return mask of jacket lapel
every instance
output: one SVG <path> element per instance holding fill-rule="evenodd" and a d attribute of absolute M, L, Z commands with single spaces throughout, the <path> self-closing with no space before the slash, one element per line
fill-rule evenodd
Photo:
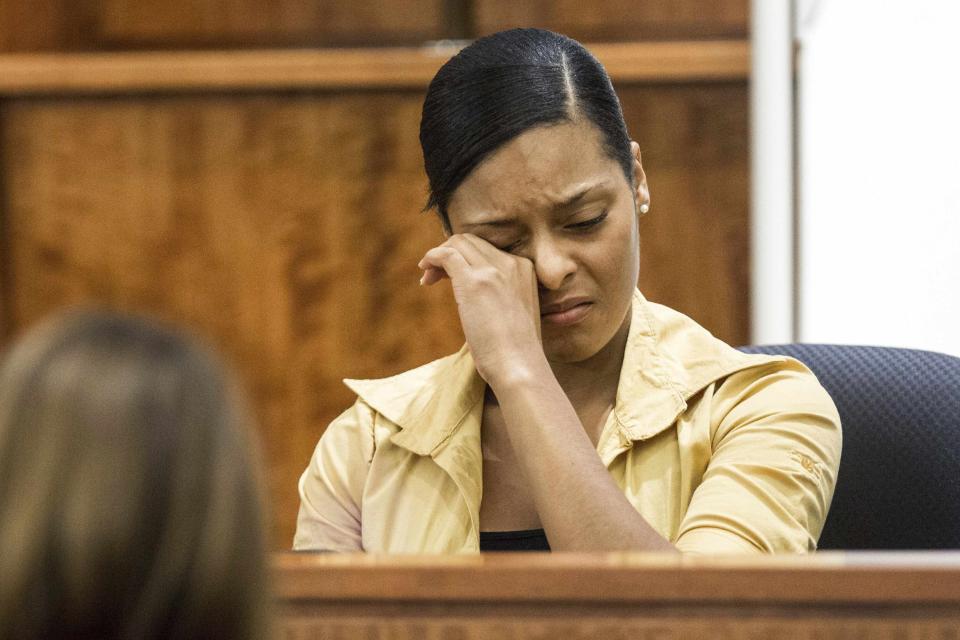
<path fill-rule="evenodd" d="M 600 452 L 604 462 L 608 467 L 617 456 L 632 448 L 636 443 L 651 439 L 674 425 L 687 408 L 690 399 L 710 384 L 743 369 L 784 359 L 778 356 L 752 356 L 736 350 L 718 339 L 688 317 L 672 309 L 646 301 L 638 289 L 634 295 L 630 328 L 621 371 L 614 411 L 604 430 L 616 430 L 613 434 L 604 434 L 601 439 L 610 443 Z"/>
<path fill-rule="evenodd" d="M 483 398 L 486 384 L 477 372 L 468 348 L 464 346 L 459 352 L 414 370 L 384 380 L 347 380 L 343 381 L 377 411 L 400 428 L 390 439 L 392 443 L 419 456 L 428 456 L 447 473 L 459 491 L 471 520 L 472 539 L 464 542 L 464 548 L 479 549 L 479 514 L 482 497 L 482 454 L 480 439 Z"/>

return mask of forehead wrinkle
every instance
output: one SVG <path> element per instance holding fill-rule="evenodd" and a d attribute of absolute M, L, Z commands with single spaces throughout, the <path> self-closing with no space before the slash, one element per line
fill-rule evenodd
<path fill-rule="evenodd" d="M 610 180 L 607 176 L 601 176 L 584 180 L 569 187 L 556 195 L 545 194 L 545 196 L 553 201 L 554 207 L 561 208 L 573 205 L 587 196 L 594 190 L 609 186 Z"/>
<path fill-rule="evenodd" d="M 561 210 L 575 205 L 589 196 L 595 191 L 607 188 L 611 182 L 607 176 L 595 176 L 575 183 L 571 185 L 563 185 L 558 188 L 543 186 L 535 188 L 531 187 L 525 196 L 515 203 L 502 204 L 496 209 L 510 216 L 513 209 L 519 209 L 523 211 L 536 210 Z"/>

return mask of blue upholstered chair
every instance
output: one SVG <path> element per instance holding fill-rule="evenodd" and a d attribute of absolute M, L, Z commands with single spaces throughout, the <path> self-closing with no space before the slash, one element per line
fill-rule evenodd
<path fill-rule="evenodd" d="M 809 366 L 832 397 L 842 418 L 843 449 L 835 497 L 820 540 L 819 549 L 937 549 L 960 548 L 960 358 L 932 352 L 894 348 L 811 344 L 741 347 L 744 352 L 790 355 Z"/>

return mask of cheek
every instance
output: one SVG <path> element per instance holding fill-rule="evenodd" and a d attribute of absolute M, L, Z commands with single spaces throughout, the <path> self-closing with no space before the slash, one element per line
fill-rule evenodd
<path fill-rule="evenodd" d="M 601 240 L 592 249 L 593 275 L 609 297 L 619 297 L 620 289 L 628 288 L 631 296 L 636 283 L 639 266 L 639 247 L 635 225 L 621 223 L 607 230 Z"/>

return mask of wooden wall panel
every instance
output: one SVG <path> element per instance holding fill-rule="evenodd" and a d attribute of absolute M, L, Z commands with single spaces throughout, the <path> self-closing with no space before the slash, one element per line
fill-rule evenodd
<path fill-rule="evenodd" d="M 237 366 L 255 403 L 269 463 L 277 547 L 289 546 L 297 507 L 296 481 L 325 425 L 353 400 L 340 378 L 389 375 L 456 350 L 463 340 L 448 288 L 420 289 L 416 261 L 442 236 L 432 214 L 419 214 L 426 190 L 417 138 L 421 93 L 370 91 L 339 93 L 281 93 L 258 95 L 19 99 L 0 102 L 4 253 L 0 255 L 5 323 L 18 333 L 49 313 L 75 302 L 97 301 L 121 308 L 157 313 L 207 336 Z M 746 85 L 734 84 L 620 86 L 630 132 L 641 143 L 654 203 L 642 229 L 641 287 L 649 298 L 685 311 L 730 343 L 745 342 L 748 330 L 748 273 Z"/>
<path fill-rule="evenodd" d="M 62 51 L 216 47 L 351 46 L 418 45 L 426 41 L 447 38 L 470 38 L 517 26 L 535 26 L 559 31 L 582 41 L 675 40 L 713 38 L 745 38 L 749 30 L 749 0 L 716 0 L 706 3 L 695 0 L 599 0 L 588 3 L 572 0 L 533 0 L 527 3 L 510 0 L 426 0 L 353 2 L 349 0 L 167 0 L 0 0 L 0 51 Z"/>
<path fill-rule="evenodd" d="M 476 35 L 484 35 L 504 29 L 516 27 L 538 27 L 557 31 L 581 41 L 642 40 L 675 40 L 709 38 L 745 38 L 748 32 L 749 0 L 713 0 L 706 2 L 694 0 L 596 0 L 589 2 L 578 0 L 532 0 L 524 3 L 511 0 L 473 0 L 472 5 L 472 21 Z"/>
<path fill-rule="evenodd" d="M 107 0 L 101 3 L 101 37 L 108 43 L 140 45 L 194 44 L 219 46 L 304 44 L 309 45 L 378 45 L 404 43 L 420 44 L 424 40 L 446 38 L 444 0 L 409 0 L 402 2 L 383 0 L 352 2 L 340 0 L 215 0 L 169 0 L 165 2 L 144 2 L 140 0 Z"/>
<path fill-rule="evenodd" d="M 278 46 L 378 46 L 402 44 L 418 45 L 428 40 L 463 36 L 457 14 L 449 9 L 447 0 L 407 0 L 403 2 L 380 0 L 357 2 L 346 0 L 185 0 L 0 0 L 0 51 L 78 51 L 132 49 L 267 47 Z"/>
<path fill-rule="evenodd" d="M 89 38 L 86 29 L 89 25 L 82 15 L 82 2 L 73 3 L 69 0 L 0 0 L 0 52 L 76 50 L 85 48 L 84 42 Z"/>
<path fill-rule="evenodd" d="M 631 136 L 638 141 L 651 192 L 651 210 L 642 221 L 640 288 L 648 298 L 689 314 L 718 337 L 734 345 L 748 343 L 750 318 L 749 271 L 750 240 L 747 88 L 744 83 L 725 84 L 630 86 L 618 88 Z"/>
<path fill-rule="evenodd" d="M 205 335 L 236 363 L 256 404 L 269 464 L 278 547 L 290 545 L 298 501 L 295 484 L 326 424 L 353 401 L 341 377 L 372 377 L 393 373 L 456 350 L 463 343 L 452 300 L 446 288 L 419 288 L 417 261 L 441 236 L 438 223 L 420 210 L 425 194 L 417 136 L 419 95 L 365 95 L 39 101 L 6 103 L 3 160 L 7 169 L 5 269 L 9 288 L 5 311 L 14 329 L 24 329 L 49 313 L 72 303 L 97 301 L 121 308 L 158 313 Z"/>

